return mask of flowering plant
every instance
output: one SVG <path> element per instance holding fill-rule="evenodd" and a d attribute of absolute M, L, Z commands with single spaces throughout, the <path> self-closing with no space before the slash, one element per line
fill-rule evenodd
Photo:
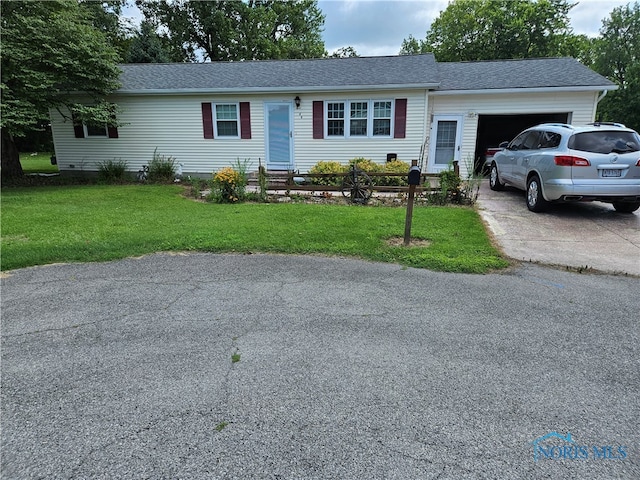
<path fill-rule="evenodd" d="M 235 170 L 231 167 L 225 167 L 213 174 L 213 184 L 212 195 L 214 200 L 219 203 L 234 203 L 244 198 L 245 182 L 241 173 Z"/>

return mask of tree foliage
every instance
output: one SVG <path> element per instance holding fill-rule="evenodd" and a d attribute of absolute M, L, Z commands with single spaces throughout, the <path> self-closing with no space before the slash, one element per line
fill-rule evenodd
<path fill-rule="evenodd" d="M 132 38 L 128 54 L 126 58 L 126 63 L 167 63 L 172 61 L 170 52 L 165 46 L 163 41 L 156 31 L 152 23 L 145 20 L 140 24 L 140 32 Z"/>
<path fill-rule="evenodd" d="M 615 8 L 611 13 L 609 18 L 605 19 L 600 30 L 600 37 L 596 39 L 594 69 L 616 83 L 620 88 L 616 91 L 610 92 L 600 103 L 598 112 L 602 120 L 619 121 L 636 130 L 640 129 L 640 77 L 640 4 L 636 2 Z"/>
<path fill-rule="evenodd" d="M 126 5 L 126 0 L 78 0 L 80 7 L 85 13 L 90 24 L 96 29 L 104 34 L 108 42 L 118 53 L 119 61 L 124 61 L 128 51 L 133 27 L 124 23 L 121 16 L 123 7 Z"/>
<path fill-rule="evenodd" d="M 346 58 L 359 57 L 359 55 L 353 46 L 347 46 L 345 47 L 341 47 L 335 50 L 329 57 L 334 58 Z"/>
<path fill-rule="evenodd" d="M 75 0 L 58 0 L 45 2 L 18 1 L 2 3 L 2 37 L 0 125 L 2 132 L 2 177 L 18 176 L 22 174 L 14 138 L 37 128 L 49 115 L 49 109 L 66 106 L 72 109 L 76 109 L 72 94 L 80 92 L 84 94 L 91 105 L 77 110 L 83 120 L 101 122 L 112 118 L 113 106 L 104 102 L 104 98 L 118 87 L 117 52 L 109 44 L 104 34 L 94 27 L 86 10 Z"/>
<path fill-rule="evenodd" d="M 470 61 L 504 59 L 561 56 L 569 54 L 578 47 L 571 31 L 568 13 L 574 5 L 565 0 L 453 0 L 433 23 L 427 33 L 425 40 L 419 40 L 411 36 L 403 41 L 400 54 L 411 54 L 433 52 L 438 61 Z"/>
<path fill-rule="evenodd" d="M 137 0 L 137 4 L 149 21 L 166 31 L 163 35 L 170 44 L 174 52 L 179 52 L 182 61 L 195 61 L 199 60 L 226 61 L 322 57 L 326 54 L 321 35 L 324 18 L 315 0 L 294 0 L 285 2 L 277 0 L 220 1 L 202 1 L 192 2 L 183 0 L 150 2 Z"/>

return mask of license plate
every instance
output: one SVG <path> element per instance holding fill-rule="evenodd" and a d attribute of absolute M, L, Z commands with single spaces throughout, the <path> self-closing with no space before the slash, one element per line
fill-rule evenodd
<path fill-rule="evenodd" d="M 602 170 L 602 177 L 621 177 L 622 170 L 614 169 L 606 169 Z"/>

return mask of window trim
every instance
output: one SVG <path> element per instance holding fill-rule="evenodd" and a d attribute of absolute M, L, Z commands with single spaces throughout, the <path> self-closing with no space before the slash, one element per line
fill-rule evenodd
<path fill-rule="evenodd" d="M 109 138 L 109 134 L 108 127 L 106 124 L 102 126 L 103 128 L 103 135 L 101 135 L 89 134 L 89 128 L 87 124 L 83 123 L 82 126 L 83 128 L 84 138 Z M 101 128 L 98 126 L 93 126 L 93 128 Z"/>
<path fill-rule="evenodd" d="M 212 118 L 214 133 L 214 138 L 221 139 L 241 139 L 241 129 L 240 106 L 239 102 L 212 102 Z M 223 105 L 232 105 L 235 107 L 236 115 L 236 135 L 228 135 L 220 134 L 218 130 L 218 121 L 232 122 L 233 120 L 229 119 L 225 119 L 217 120 L 217 106 L 221 106 Z"/>
<path fill-rule="evenodd" d="M 329 100 L 324 100 L 323 119 L 323 126 L 325 132 L 324 139 L 341 139 L 350 138 L 357 139 L 380 138 L 387 139 L 394 138 L 395 114 L 395 104 L 396 100 L 391 98 L 371 98 L 367 99 L 351 99 Z M 363 103 L 367 104 L 366 129 L 366 135 L 351 135 L 351 120 L 362 120 L 362 118 L 351 118 L 351 112 L 352 104 Z M 343 104 L 344 108 L 343 127 L 343 135 L 331 135 L 329 128 L 329 120 L 336 120 L 334 119 L 329 119 L 329 104 Z M 374 117 L 375 103 L 390 102 L 390 117 Z M 374 120 L 389 120 L 389 135 L 376 135 L 374 132 Z"/>

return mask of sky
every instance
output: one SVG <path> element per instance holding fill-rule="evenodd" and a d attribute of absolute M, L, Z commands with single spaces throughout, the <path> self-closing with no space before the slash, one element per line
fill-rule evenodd
<path fill-rule="evenodd" d="M 323 36 L 326 50 L 330 53 L 341 47 L 352 46 L 360 56 L 381 56 L 398 54 L 403 40 L 411 35 L 420 40 L 424 39 L 432 21 L 447 7 L 449 0 L 319 0 L 318 4 L 325 16 L 325 22 Z M 633 0 L 577 0 L 578 5 L 573 8 L 569 14 L 574 33 L 597 37 L 603 19 L 608 18 L 610 13 L 615 7 L 633 2 Z M 136 9 L 130 8 L 124 11 L 125 16 L 139 17 L 140 13 Z"/>

